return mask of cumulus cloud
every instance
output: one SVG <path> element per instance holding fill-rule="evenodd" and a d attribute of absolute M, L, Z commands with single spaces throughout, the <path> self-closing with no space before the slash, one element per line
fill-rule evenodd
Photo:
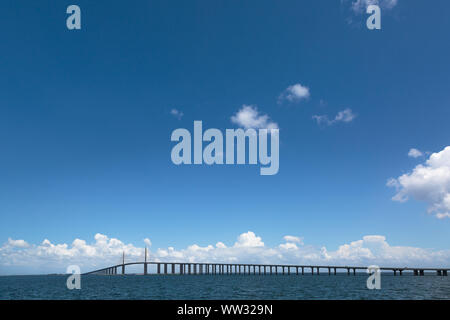
<path fill-rule="evenodd" d="M 354 13 L 359 14 L 364 13 L 366 12 L 366 8 L 370 5 L 378 5 L 383 9 L 390 9 L 394 8 L 397 4 L 399 0 L 351 0 L 351 8 Z"/>
<path fill-rule="evenodd" d="M 407 201 L 410 197 L 419 201 L 425 201 L 428 205 L 428 212 L 435 215 L 438 218 L 450 218 L 450 146 L 446 146 L 442 151 L 431 154 L 424 164 L 419 164 L 409 173 L 404 174 L 397 178 L 392 178 L 388 180 L 387 185 L 396 188 L 397 192 L 392 199 L 395 201 L 403 202 Z"/>
<path fill-rule="evenodd" d="M 255 129 L 278 129 L 278 124 L 270 120 L 269 116 L 264 114 L 260 114 L 256 106 L 247 105 L 243 105 L 241 109 L 234 115 L 231 118 L 232 123 L 236 124 L 246 129 L 252 128 Z"/>
<path fill-rule="evenodd" d="M 308 87 L 304 86 L 299 83 L 292 85 L 285 89 L 280 95 L 277 103 L 281 103 L 286 100 L 286 101 L 291 102 L 297 102 L 306 99 L 310 97 L 310 91 Z"/>
<path fill-rule="evenodd" d="M 176 109 L 171 109 L 170 113 L 179 120 L 181 120 L 181 119 L 184 115 L 184 113 L 183 112 Z"/>
<path fill-rule="evenodd" d="M 408 153 L 408 156 L 413 158 L 417 158 L 422 156 L 423 154 L 420 150 L 413 148 L 411 148 Z"/>
<path fill-rule="evenodd" d="M 12 247 L 24 248 L 29 246 L 29 244 L 25 241 L 20 239 L 18 240 L 13 240 L 15 239 L 8 238 L 8 245 Z"/>
<path fill-rule="evenodd" d="M 244 233 L 239 236 L 237 241 L 234 246 L 237 247 L 263 247 L 264 245 L 265 244 L 261 241 L 261 237 L 256 236 L 254 232 L 250 231 L 246 232 L 248 233 Z"/>
<path fill-rule="evenodd" d="M 351 122 L 352 121 L 356 118 L 356 116 L 352 111 L 352 110 L 348 108 L 346 109 L 338 112 L 338 114 L 332 119 L 331 119 L 326 115 L 314 115 L 312 118 L 317 121 L 318 125 L 332 125 L 340 122 L 347 123 Z"/>
<path fill-rule="evenodd" d="M 295 236 L 287 235 L 282 238 L 287 242 L 303 244 L 303 238 Z"/>
<path fill-rule="evenodd" d="M 144 241 L 145 244 L 150 247 L 152 244 L 150 239 L 149 238 L 145 238 Z"/>
<path fill-rule="evenodd" d="M 266 246 L 261 237 L 250 231 L 240 234 L 233 246 L 227 246 L 222 242 L 218 242 L 215 246 L 211 245 L 201 246 L 194 244 L 182 249 L 176 249 L 172 247 L 149 250 L 149 261 L 201 262 L 286 264 L 353 265 L 369 266 L 373 264 L 384 266 L 442 267 L 450 265 L 450 250 L 435 250 L 404 246 L 391 246 L 383 235 L 367 235 L 358 240 L 345 244 L 340 245 L 335 251 L 331 251 L 324 247 L 303 244 L 302 238 L 291 236 L 284 236 L 286 242 L 273 247 Z M 144 260 L 144 249 L 101 234 L 96 234 L 93 243 L 88 244 L 85 240 L 75 239 L 71 245 L 65 244 L 55 244 L 46 239 L 40 244 L 30 244 L 26 247 L 12 246 L 9 241 L 0 247 L 0 274 L 13 273 L 20 269 L 25 273 L 32 273 L 38 270 L 43 273 L 56 272 L 64 273 L 68 265 L 76 264 L 81 267 L 82 272 L 121 263 L 123 251 L 127 262 Z M 138 268 L 135 272 L 143 272 Z"/>

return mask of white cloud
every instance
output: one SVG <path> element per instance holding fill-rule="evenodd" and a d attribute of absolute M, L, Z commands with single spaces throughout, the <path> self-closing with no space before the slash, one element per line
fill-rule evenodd
<path fill-rule="evenodd" d="M 335 251 L 330 251 L 325 247 L 320 247 L 302 244 L 301 238 L 289 236 L 283 237 L 286 242 L 273 247 L 265 246 L 261 238 L 251 231 L 239 235 L 233 246 L 226 246 L 223 242 L 219 242 L 215 245 L 200 246 L 196 244 L 178 250 L 173 247 L 159 248 L 154 251 L 149 250 L 149 261 L 218 262 L 228 263 L 235 262 L 247 263 L 288 264 L 354 265 L 368 266 L 372 264 L 383 266 L 394 266 L 435 267 L 448 266 L 450 262 L 450 250 L 436 250 L 402 246 L 392 246 L 387 242 L 385 237 L 380 235 L 368 235 L 359 240 L 340 245 Z M 0 274 L 15 273 L 19 270 L 23 273 L 32 273 L 38 271 L 43 273 L 58 272 L 65 272 L 68 265 L 77 264 L 82 268 L 82 272 L 121 263 L 123 251 L 127 261 L 144 261 L 144 249 L 101 234 L 96 234 L 94 243 L 88 244 L 85 240 L 75 239 L 71 245 L 64 244 L 53 244 L 48 239 L 37 245 L 31 244 L 27 247 L 12 247 L 8 240 L 0 249 Z M 143 272 L 140 268 L 135 272 Z"/>
<path fill-rule="evenodd" d="M 295 236 L 287 235 L 282 238 L 287 242 L 303 244 L 303 238 Z"/>
<path fill-rule="evenodd" d="M 352 121 L 356 118 L 356 116 L 352 111 L 352 110 L 348 108 L 346 109 L 338 112 L 338 113 L 331 121 L 327 115 L 314 115 L 312 118 L 317 121 L 319 125 L 323 124 L 328 125 L 332 125 L 336 123 L 341 122 L 348 123 Z"/>
<path fill-rule="evenodd" d="M 308 87 L 304 86 L 299 83 L 292 85 L 285 89 L 280 95 L 277 103 L 281 103 L 285 100 L 289 101 L 290 102 L 296 102 L 310 97 L 310 91 Z"/>
<path fill-rule="evenodd" d="M 246 233 L 244 233 L 239 236 L 237 241 L 234 246 L 237 247 L 263 247 L 264 243 L 261 241 L 261 237 L 256 236 L 254 232 L 249 231 Z"/>
<path fill-rule="evenodd" d="M 396 188 L 397 192 L 393 198 L 394 201 L 405 202 L 411 197 L 417 200 L 429 203 L 428 212 L 434 214 L 439 218 L 446 218 L 450 217 L 450 146 L 448 146 L 441 151 L 432 154 L 426 162 L 418 165 L 411 172 L 402 175 L 396 179 L 392 178 L 388 180 L 387 185 Z"/>
<path fill-rule="evenodd" d="M 217 242 L 216 245 L 217 248 L 226 248 L 227 246 L 222 242 Z"/>
<path fill-rule="evenodd" d="M 145 244 L 150 247 L 152 244 L 150 239 L 149 238 L 145 238 L 144 241 Z"/>
<path fill-rule="evenodd" d="M 29 246 L 29 244 L 25 241 L 20 239 L 16 240 L 9 238 L 8 239 L 8 245 L 10 245 L 12 247 L 24 248 Z"/>
<path fill-rule="evenodd" d="M 422 156 L 423 154 L 420 150 L 413 148 L 411 148 L 408 153 L 408 156 L 413 158 L 417 158 Z"/>
<path fill-rule="evenodd" d="M 264 114 L 260 114 L 255 106 L 247 105 L 243 105 L 241 109 L 234 115 L 231 118 L 232 123 L 234 123 L 246 129 L 252 128 L 255 129 L 265 128 L 270 129 L 278 129 L 278 124 L 270 120 L 269 116 Z"/>
<path fill-rule="evenodd" d="M 366 12 L 366 8 L 370 5 L 378 5 L 383 9 L 391 9 L 397 5 L 398 1 L 399 0 L 351 0 L 351 9 L 352 9 L 354 13 L 360 14 Z"/>
<path fill-rule="evenodd" d="M 172 115 L 178 119 L 178 120 L 182 120 L 181 119 L 184 115 L 184 113 L 183 112 L 176 109 L 173 109 L 170 111 L 171 115 Z"/>

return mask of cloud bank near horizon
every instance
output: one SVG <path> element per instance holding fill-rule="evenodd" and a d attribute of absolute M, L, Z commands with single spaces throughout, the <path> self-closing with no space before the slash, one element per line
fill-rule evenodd
<path fill-rule="evenodd" d="M 267 247 L 261 237 L 249 231 L 238 236 L 236 242 L 229 246 L 222 242 L 218 242 L 214 245 L 201 246 L 194 244 L 182 249 L 176 249 L 174 247 L 149 249 L 149 260 L 156 261 L 207 262 L 238 263 L 297 264 L 346 265 L 359 265 L 366 266 L 374 264 L 382 266 L 394 266 L 441 267 L 450 265 L 450 250 L 437 250 L 404 246 L 391 246 L 383 235 L 367 235 L 358 240 L 339 246 L 337 250 L 331 251 L 323 246 L 306 245 L 301 237 L 289 235 L 284 236 L 284 242 L 274 247 Z M 98 232 L 94 238 L 95 242 L 88 244 L 85 240 L 75 239 L 71 245 L 65 244 L 55 244 L 46 239 L 41 244 L 30 244 L 22 239 L 10 239 L 0 247 L 0 274 L 64 273 L 68 265 L 76 264 L 80 266 L 83 272 L 120 263 L 122 258 L 122 252 L 125 252 L 126 261 L 144 261 L 144 246 L 140 247 L 132 244 L 127 244 L 116 238 L 111 238 Z M 152 243 L 147 237 L 143 242 L 148 246 Z"/>

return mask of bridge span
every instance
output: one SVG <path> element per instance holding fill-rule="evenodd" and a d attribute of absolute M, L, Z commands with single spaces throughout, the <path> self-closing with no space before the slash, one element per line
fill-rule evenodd
<path fill-rule="evenodd" d="M 171 262 L 154 262 L 145 260 L 140 262 L 131 262 L 125 263 L 124 254 L 122 262 L 123 263 L 103 268 L 85 273 L 82 275 L 95 274 L 104 274 L 109 275 L 126 274 L 126 266 L 139 265 L 143 265 L 143 275 L 153 274 L 162 275 L 174 274 L 191 275 L 228 275 L 232 274 L 245 275 L 288 275 L 292 274 L 299 275 L 304 275 L 307 273 L 313 275 L 320 275 L 323 270 L 325 274 L 334 275 L 342 271 L 348 275 L 356 275 L 358 270 L 365 273 L 368 268 L 363 266 L 311 265 L 267 264 L 218 263 Z M 411 267 L 380 267 L 380 271 L 391 271 L 395 275 L 402 275 L 406 273 L 416 276 L 423 276 L 426 274 L 435 274 L 439 276 L 447 276 L 450 268 L 433 268 Z M 156 265 L 156 273 L 149 272 L 149 265 Z"/>

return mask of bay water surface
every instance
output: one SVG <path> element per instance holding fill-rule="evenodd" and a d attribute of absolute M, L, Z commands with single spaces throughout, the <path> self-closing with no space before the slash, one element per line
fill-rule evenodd
<path fill-rule="evenodd" d="M 255 299 L 411 299 L 450 299 L 450 277 L 430 275 L 422 276 L 414 276 L 410 275 L 396 276 L 389 274 L 382 274 L 380 290 L 368 290 L 366 284 L 368 275 L 364 274 L 348 276 L 344 274 L 339 274 L 335 276 L 323 275 L 270 275 L 265 276 L 255 275 L 105 275 L 91 275 L 81 276 L 81 290 L 69 290 L 66 285 L 67 275 L 38 275 L 16 276 L 0 276 L 0 299 L 122 299 Z"/>

